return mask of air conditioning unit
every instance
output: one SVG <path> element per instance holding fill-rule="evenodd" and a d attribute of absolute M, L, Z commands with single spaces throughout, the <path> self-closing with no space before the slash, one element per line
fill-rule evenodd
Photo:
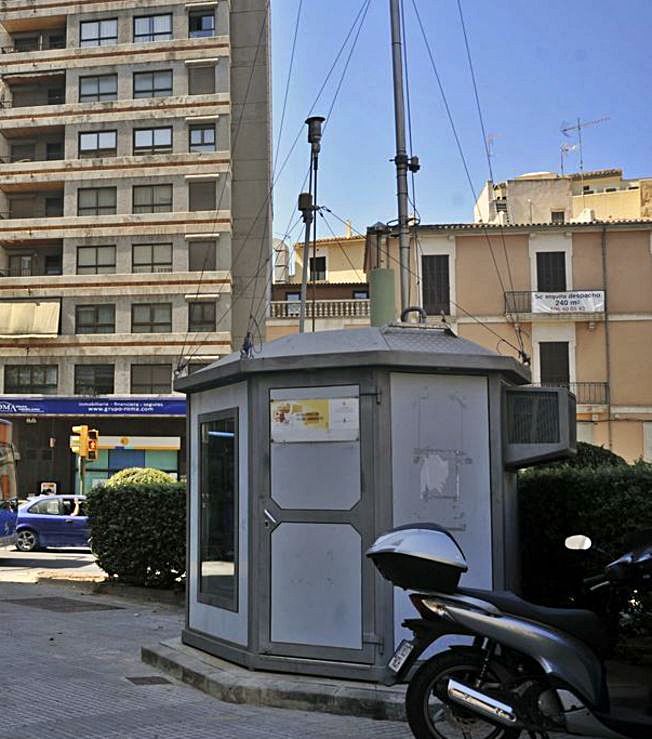
<path fill-rule="evenodd" d="M 504 422 L 504 462 L 506 467 L 514 469 L 559 460 L 573 456 L 576 452 L 576 398 L 567 388 L 521 386 L 505 388 L 503 402 Z"/>

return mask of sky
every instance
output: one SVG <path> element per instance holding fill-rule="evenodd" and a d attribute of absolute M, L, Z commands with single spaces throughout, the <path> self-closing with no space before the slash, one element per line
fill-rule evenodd
<path fill-rule="evenodd" d="M 491 164 L 496 181 L 539 170 L 560 171 L 560 144 L 574 142 L 559 131 L 563 123 L 609 117 L 607 121 L 583 130 L 585 169 L 622 167 L 625 177 L 652 176 L 651 96 L 652 64 L 649 37 L 652 21 L 651 0 L 462 0 L 486 130 L 493 139 Z M 489 175 L 456 0 L 405 0 L 407 51 L 415 153 L 423 165 L 416 177 L 416 205 L 423 223 L 472 221 L 473 195 L 446 114 L 412 5 L 418 7 L 459 135 L 475 192 L 479 192 Z M 396 219 L 395 149 L 388 0 L 372 0 L 324 134 L 320 158 L 319 203 L 363 232 L 369 224 Z M 342 56 L 320 99 L 312 106 L 363 0 L 303 0 L 283 128 L 281 122 L 299 0 L 272 0 L 272 73 L 275 159 L 274 234 L 281 238 L 297 218 L 296 204 L 307 170 L 309 153 L 304 122 L 307 115 L 328 115 L 350 45 Z M 567 156 L 566 171 L 578 170 L 577 151 Z M 327 215 L 329 226 L 340 235 L 345 227 L 333 216 Z M 320 236 L 329 236 L 327 223 L 319 219 Z M 300 140 L 283 166 L 299 131 Z M 291 236 L 299 238 L 299 223 Z"/>

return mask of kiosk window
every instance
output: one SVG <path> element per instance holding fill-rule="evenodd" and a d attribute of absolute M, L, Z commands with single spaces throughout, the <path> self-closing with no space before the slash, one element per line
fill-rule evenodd
<path fill-rule="evenodd" d="M 218 414 L 200 425 L 201 460 L 200 487 L 200 576 L 199 601 L 234 611 L 238 611 L 237 592 L 238 562 L 237 541 L 238 525 L 238 446 L 237 409 Z"/>

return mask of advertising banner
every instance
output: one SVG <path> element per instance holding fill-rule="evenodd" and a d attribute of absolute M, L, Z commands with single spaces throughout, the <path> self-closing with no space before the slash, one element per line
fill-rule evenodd
<path fill-rule="evenodd" d="M 354 441 L 359 438 L 359 400 L 356 396 L 348 398 L 326 398 L 275 400 L 271 401 L 271 442 Z"/>
<path fill-rule="evenodd" d="M 0 396 L 0 417 L 16 415 L 97 416 L 186 416 L 186 402 L 184 397 L 163 398 L 135 397 L 116 398 L 112 397 L 36 397 Z"/>
<path fill-rule="evenodd" d="M 569 292 L 532 292 L 532 304 L 531 309 L 533 313 L 563 314 L 568 313 L 600 313 L 605 311 L 604 291 L 573 291 Z"/>

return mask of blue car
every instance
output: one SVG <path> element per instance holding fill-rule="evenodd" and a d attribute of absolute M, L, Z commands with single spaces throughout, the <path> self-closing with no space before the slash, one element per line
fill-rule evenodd
<path fill-rule="evenodd" d="M 88 522 L 85 509 L 85 497 L 72 495 L 38 496 L 19 507 L 16 523 L 15 544 L 18 551 L 27 552 L 48 547 L 89 547 L 89 535 Z"/>
<path fill-rule="evenodd" d="M 17 507 L 17 503 L 15 499 L 10 500 L 0 500 L 0 546 L 6 546 L 15 543 L 15 531 L 17 515 L 16 511 Z"/>

